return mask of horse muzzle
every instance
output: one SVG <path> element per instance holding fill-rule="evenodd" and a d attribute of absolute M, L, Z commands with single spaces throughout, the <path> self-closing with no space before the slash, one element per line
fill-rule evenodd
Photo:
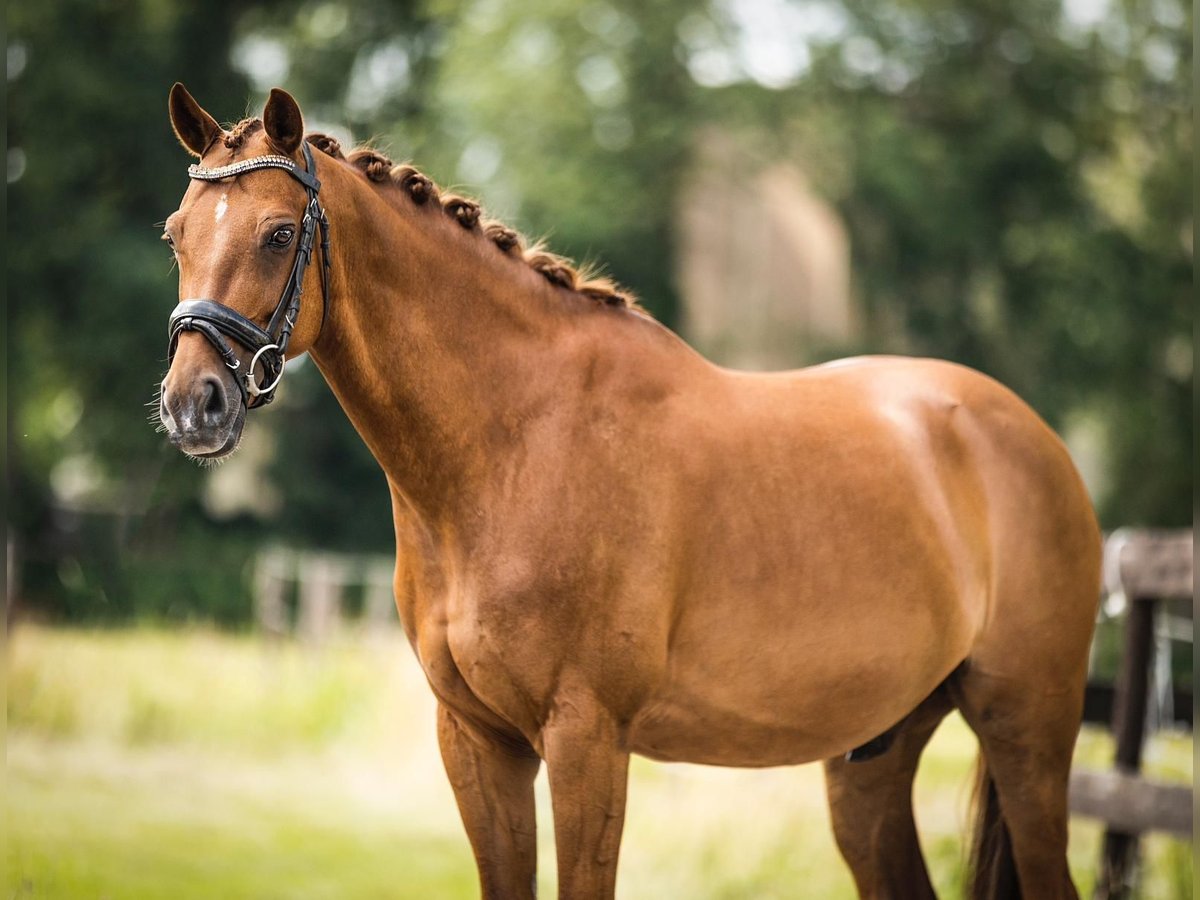
<path fill-rule="evenodd" d="M 189 456 L 204 459 L 219 459 L 232 453 L 240 441 L 246 411 L 240 392 L 215 375 L 205 374 L 176 385 L 169 376 L 163 381 L 159 407 L 159 415 L 171 443 Z"/>

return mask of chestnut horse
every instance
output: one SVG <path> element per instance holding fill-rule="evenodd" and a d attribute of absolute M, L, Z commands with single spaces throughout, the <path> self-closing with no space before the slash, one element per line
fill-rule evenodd
<path fill-rule="evenodd" d="M 178 84 L 168 104 L 176 136 L 201 162 L 165 231 L 179 262 L 180 297 L 160 412 L 172 443 L 193 457 L 218 458 L 236 449 L 248 407 L 262 403 L 286 356 L 309 353 L 388 478 L 397 540 L 396 601 L 402 624 L 437 699 L 439 744 L 487 897 L 530 898 L 535 890 L 534 778 L 543 760 L 549 771 L 561 898 L 613 897 L 630 756 L 747 768 L 824 761 L 835 838 L 863 897 L 932 897 L 910 799 L 919 756 L 941 718 L 957 707 L 981 741 L 974 894 L 981 897 L 1075 898 L 1067 864 L 1067 777 L 1078 727 L 1099 582 L 1100 538 L 1088 497 L 1062 443 L 1018 397 L 984 375 L 943 361 L 868 357 L 773 375 L 730 371 L 708 363 L 604 280 L 589 278 L 480 213 L 473 201 L 442 194 L 428 178 L 369 149 L 345 153 L 331 137 L 304 134 L 300 108 L 286 92 L 273 90 L 261 116 L 226 131 Z M 329 221 L 324 249 L 314 222 Z"/>

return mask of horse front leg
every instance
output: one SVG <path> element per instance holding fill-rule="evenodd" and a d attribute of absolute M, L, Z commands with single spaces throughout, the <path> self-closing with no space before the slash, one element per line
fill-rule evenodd
<path fill-rule="evenodd" d="M 533 749 L 519 739 L 503 741 L 464 721 L 443 705 L 438 705 L 438 736 L 443 760 L 477 864 L 481 882 L 482 895 L 485 899 L 534 898 L 536 894 L 536 838 L 534 784 L 540 761 Z"/>
<path fill-rule="evenodd" d="M 614 897 L 619 849 L 624 821 L 629 755 L 622 747 L 618 727 L 597 703 L 561 703 L 542 733 L 543 750 L 548 770 L 555 830 L 560 900 L 610 900 Z"/>

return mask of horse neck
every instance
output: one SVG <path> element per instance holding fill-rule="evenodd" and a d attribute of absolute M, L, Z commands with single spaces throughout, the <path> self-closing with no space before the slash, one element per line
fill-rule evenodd
<path fill-rule="evenodd" d="M 514 444 L 515 429 L 530 409 L 545 405 L 562 364 L 571 318 L 555 308 L 551 288 L 478 235 L 455 231 L 461 227 L 435 209 L 394 207 L 354 174 L 341 169 L 324 177 L 330 186 L 327 210 L 333 231 L 333 280 L 326 322 L 311 354 L 351 420 L 404 502 L 430 525 L 444 526 L 471 514 L 484 481 Z"/>

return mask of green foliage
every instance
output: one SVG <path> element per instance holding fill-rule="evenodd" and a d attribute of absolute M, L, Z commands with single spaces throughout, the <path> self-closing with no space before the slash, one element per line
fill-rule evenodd
<path fill-rule="evenodd" d="M 249 422 L 282 449 L 247 482 L 248 509 L 232 520 L 207 501 L 209 478 L 164 445 L 142 418 L 162 368 L 165 321 L 177 285 L 155 230 L 184 190 L 186 157 L 169 132 L 164 96 L 178 78 L 223 121 L 257 109 L 271 84 L 284 83 L 300 98 L 312 128 L 381 145 L 396 158 L 412 158 L 443 183 L 480 196 L 492 211 L 562 252 L 600 263 L 669 325 L 680 319 L 673 274 L 680 194 L 699 134 L 718 128 L 749 148 L 747 165 L 794 158 L 843 214 L 850 230 L 856 295 L 867 331 L 852 350 L 912 352 L 952 358 L 990 372 L 1029 400 L 1057 428 L 1083 434 L 1104 524 L 1180 525 L 1191 522 L 1191 94 L 1191 9 L 1175 0 L 1100 5 L 1096 22 L 1077 22 L 1052 0 L 912 0 L 734 4 L 685 0 L 549 0 L 533 9 L 505 0 L 247 2 L 15 2 L 9 9 L 9 221 L 10 522 L 21 552 L 23 603 L 68 618 L 195 617 L 244 622 L 249 612 L 241 569 L 266 534 L 302 546 L 387 552 L 391 516 L 384 481 L 312 366 L 291 373 L 276 405 Z"/>
<path fill-rule="evenodd" d="M 610 274 L 640 295 L 648 308 L 669 323 L 676 321 L 678 301 L 671 278 L 676 195 L 698 114 L 699 91 L 676 56 L 677 26 L 694 5 L 680 2 L 590 4 L 562 1 L 542 4 L 536 17 L 519 4 L 479 3 L 455 24 L 439 69 L 431 112 L 436 128 L 428 143 L 440 177 L 496 200 L 497 211 L 535 236 L 549 235 L 556 250 L 602 263 Z"/>
<path fill-rule="evenodd" d="M 175 291 L 173 272 L 155 229 L 185 185 L 181 154 L 166 119 L 165 90 L 183 72 L 203 94 L 244 97 L 246 83 L 226 67 L 209 63 L 227 54 L 237 2 L 178 5 L 167 2 L 104 4 L 69 0 L 59 3 L 16 2 L 9 7 L 9 60 L 17 47 L 23 66 L 14 78 L 10 62 L 8 143 L 22 152 L 24 170 L 8 190 L 9 371 L 11 375 L 10 520 L 22 547 L 24 601 L 61 615 L 127 613 L 128 582 L 116 583 L 114 568 L 124 567 L 129 538 L 151 506 L 185 508 L 194 503 L 199 484 L 194 467 L 166 449 L 144 418 L 162 369 L 165 323 Z M 88 521 L 93 511 L 103 511 L 103 521 Z M 105 608 L 99 597 L 120 598 Z M 220 602 L 215 591 L 204 604 Z"/>
<path fill-rule="evenodd" d="M 1107 524 L 1188 525 L 1191 521 L 1191 322 L 1190 87 L 1190 12 L 1180 4 L 1114 7 L 1102 33 L 1084 37 L 1060 22 L 1060 5 L 1043 0 L 947 6 L 939 2 L 862 7 L 848 2 L 852 33 L 818 59 L 809 90 L 834 111 L 832 124 L 853 159 L 851 181 L 840 201 L 848 215 L 863 300 L 877 329 L 874 344 L 956 359 L 996 375 L 1061 428 L 1070 413 L 1092 409 L 1103 421 L 1111 462 L 1100 511 Z M 882 330 L 900 320 L 904 336 Z"/>

